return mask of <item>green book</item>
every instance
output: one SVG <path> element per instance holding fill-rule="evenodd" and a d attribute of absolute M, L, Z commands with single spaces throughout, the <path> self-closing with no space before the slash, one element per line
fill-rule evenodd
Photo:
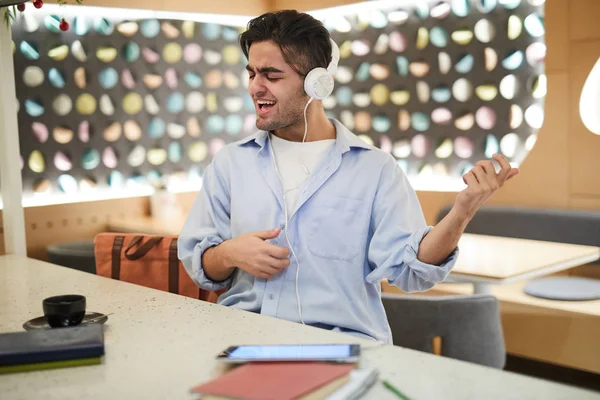
<path fill-rule="evenodd" d="M 89 324 L 91 325 L 22 332 L 0 333 L 0 374 L 18 372 L 99 364 L 104 353 L 104 337 L 103 326 L 99 324 Z"/>
<path fill-rule="evenodd" d="M 102 363 L 102 357 L 93 357 L 91 358 L 78 359 L 70 360 L 36 363 L 5 366 L 0 366 L 0 375 L 5 374 L 35 371 L 53 369 L 75 367 L 82 366 L 97 365 Z"/>

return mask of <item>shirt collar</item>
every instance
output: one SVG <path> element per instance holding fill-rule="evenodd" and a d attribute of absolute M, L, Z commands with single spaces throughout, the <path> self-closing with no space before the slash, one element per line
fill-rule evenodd
<path fill-rule="evenodd" d="M 372 150 L 374 148 L 363 141 L 349 130 L 340 122 L 336 119 L 329 119 L 334 125 L 336 129 L 336 147 L 342 154 L 354 148 L 359 148 L 368 150 Z M 242 146 L 253 142 L 258 145 L 261 149 L 264 147 L 267 137 L 268 131 L 257 131 L 256 133 L 238 142 L 238 145 Z"/>

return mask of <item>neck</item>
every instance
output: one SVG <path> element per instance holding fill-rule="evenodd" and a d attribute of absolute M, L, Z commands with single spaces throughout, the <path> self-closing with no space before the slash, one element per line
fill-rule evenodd
<path fill-rule="evenodd" d="M 336 133 L 335 128 L 328 119 L 322 106 L 321 101 L 313 101 L 309 106 L 307 110 L 307 118 L 308 130 L 305 142 L 317 141 L 336 138 Z M 303 140 L 305 128 L 303 115 L 301 119 L 298 123 L 273 131 L 276 136 L 289 141 L 300 142 Z"/>

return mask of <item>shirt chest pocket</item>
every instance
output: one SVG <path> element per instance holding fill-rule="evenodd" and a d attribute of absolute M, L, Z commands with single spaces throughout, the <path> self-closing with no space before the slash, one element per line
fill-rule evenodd
<path fill-rule="evenodd" d="M 348 261 L 353 259 L 360 255 L 366 245 L 365 235 L 368 227 L 365 221 L 365 202 L 361 200 L 351 199 L 335 196 L 321 196 L 313 205 L 312 209 L 309 213 L 309 236 L 307 242 L 308 248 L 313 255 L 324 258 Z"/>

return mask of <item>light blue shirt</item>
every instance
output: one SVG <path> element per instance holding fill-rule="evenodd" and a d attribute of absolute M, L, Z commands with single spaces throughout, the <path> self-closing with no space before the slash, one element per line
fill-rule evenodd
<path fill-rule="evenodd" d="M 303 319 L 306 324 L 392 343 L 392 336 L 381 299 L 381 280 L 385 278 L 392 284 L 407 292 L 424 291 L 445 279 L 456 260 L 458 248 L 439 266 L 427 264 L 417 260 L 419 243 L 432 227 L 426 225 L 419 202 L 405 175 L 392 156 L 362 141 L 336 120 L 331 120 L 336 129 L 336 142 L 306 183 L 288 222 L 288 235 L 300 265 L 298 287 Z M 202 188 L 193 205 L 179 238 L 179 256 L 192 279 L 201 287 L 209 290 L 228 289 L 218 300 L 219 304 L 292 321 L 300 322 L 297 303 L 295 282 L 297 265 L 293 257 L 288 267 L 268 280 L 255 277 L 238 268 L 232 276 L 221 282 L 210 281 L 203 270 L 201 258 L 205 250 L 224 241 L 250 232 L 273 229 L 285 224 L 282 187 L 273 165 L 267 133 L 260 131 L 246 139 L 229 145 L 220 151 L 206 169 Z M 283 231 L 272 243 L 279 246 L 289 247 Z"/>

